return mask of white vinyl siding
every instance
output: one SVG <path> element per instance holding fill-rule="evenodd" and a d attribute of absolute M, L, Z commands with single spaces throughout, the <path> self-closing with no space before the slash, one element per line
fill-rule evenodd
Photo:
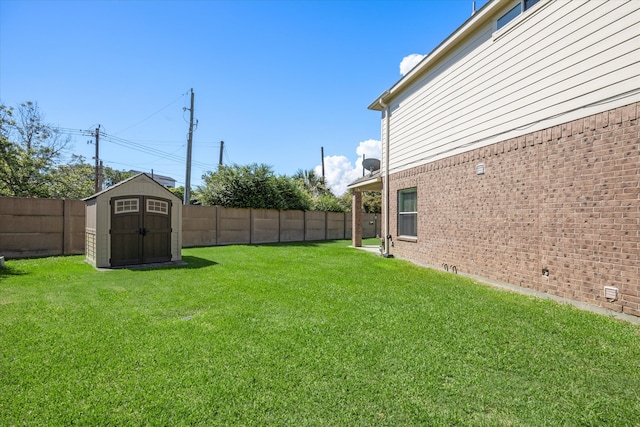
<path fill-rule="evenodd" d="M 515 19 L 506 27 L 494 33 L 495 18 L 405 91 L 391 103 L 390 135 L 390 172 L 394 172 L 564 122 L 593 113 L 584 107 L 636 89 L 636 93 L 614 102 L 621 106 L 639 99 L 640 79 L 640 1 L 542 1 Z M 596 112 L 611 106 L 594 106 Z M 496 19 L 507 11 L 508 7 L 496 15 Z"/>

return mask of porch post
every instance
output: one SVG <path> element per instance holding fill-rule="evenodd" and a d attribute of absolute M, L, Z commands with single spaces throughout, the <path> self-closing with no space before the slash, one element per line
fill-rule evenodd
<path fill-rule="evenodd" d="M 353 192 L 352 201 L 352 247 L 362 247 L 362 192 L 356 188 Z"/>

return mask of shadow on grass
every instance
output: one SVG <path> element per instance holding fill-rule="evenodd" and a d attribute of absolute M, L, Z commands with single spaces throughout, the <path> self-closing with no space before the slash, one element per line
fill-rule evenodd
<path fill-rule="evenodd" d="M 322 245 L 320 244 L 328 244 L 341 242 L 341 240 L 318 240 L 316 241 L 311 240 L 307 241 L 302 241 L 280 242 L 256 243 L 245 245 L 248 246 L 254 246 L 277 247 L 317 247 Z"/>
<path fill-rule="evenodd" d="M 126 269 L 132 271 L 145 271 L 165 269 L 197 269 L 209 267 L 218 264 L 217 262 L 207 259 L 194 256 L 182 256 L 182 262 L 174 262 L 151 264 L 146 264 L 131 266 L 123 266 L 118 269 Z"/>
<path fill-rule="evenodd" d="M 212 266 L 218 264 L 218 263 L 209 259 L 192 256 L 182 256 L 182 260 L 187 264 L 180 266 L 180 268 L 191 269 L 198 269 Z"/>
<path fill-rule="evenodd" d="M 8 266 L 5 265 L 4 267 L 0 267 L 0 278 L 2 278 L 10 276 L 17 276 L 26 275 L 27 273 L 23 271 L 16 269 L 12 267 Z"/>

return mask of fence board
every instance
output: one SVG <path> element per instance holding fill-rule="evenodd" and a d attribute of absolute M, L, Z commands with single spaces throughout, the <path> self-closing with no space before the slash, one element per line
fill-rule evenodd
<path fill-rule="evenodd" d="M 342 213 L 303 211 L 287 211 L 225 208 L 212 206 L 190 206 L 182 206 L 183 247 L 208 246 L 240 244 L 330 240 L 351 238 L 351 215 Z M 85 250 L 86 207 L 84 201 L 0 197 L 0 255 L 10 258 L 16 258 L 70 254 L 82 254 Z M 380 235 L 380 221 L 376 215 L 363 213 L 363 238 Z"/>
<path fill-rule="evenodd" d="M 85 206 L 84 202 L 77 200 L 68 200 L 1 197 L 0 202 L 0 254 L 8 258 L 77 254 L 84 254 L 85 236 Z"/>

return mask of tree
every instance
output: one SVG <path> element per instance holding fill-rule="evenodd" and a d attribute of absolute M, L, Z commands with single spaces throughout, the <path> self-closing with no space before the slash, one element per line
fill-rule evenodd
<path fill-rule="evenodd" d="M 330 192 L 323 181 L 322 177 L 317 176 L 313 169 L 304 170 L 299 168 L 292 178 L 301 184 L 306 191 L 313 197 L 316 197 Z"/>
<path fill-rule="evenodd" d="M 54 198 L 81 199 L 91 196 L 94 192 L 95 188 L 94 182 L 95 176 L 95 168 L 89 164 L 85 163 L 82 156 L 73 155 L 71 161 L 67 164 L 59 166 L 50 172 L 50 180 L 49 197 Z"/>
<path fill-rule="evenodd" d="M 135 175 L 135 173 L 130 172 L 122 170 L 117 170 L 107 166 L 103 168 L 103 188 L 107 188 L 112 186 L 118 183 Z M 93 179 L 95 179 L 95 173 Z"/>
<path fill-rule="evenodd" d="M 172 188 L 168 188 L 168 190 L 181 200 L 184 200 L 184 186 L 177 186 L 179 187 Z M 200 196 L 198 190 L 195 190 L 190 192 L 190 204 L 193 205 L 199 205 L 201 204 L 200 200 Z"/>
<path fill-rule="evenodd" d="M 282 210 L 291 209 L 309 209 L 308 199 L 301 187 L 294 182 L 291 178 L 275 176 L 270 166 L 263 164 L 239 165 L 235 164 L 230 166 L 221 165 L 216 172 L 209 172 L 203 176 L 204 185 L 199 188 L 200 200 L 203 205 L 217 205 L 226 207 L 247 208 L 276 209 Z"/>
<path fill-rule="evenodd" d="M 318 196 L 313 199 L 313 210 L 321 211 L 334 212 L 344 212 L 350 210 L 350 204 L 348 208 L 347 208 L 341 199 L 330 193 L 324 194 Z"/>
<path fill-rule="evenodd" d="M 95 167 L 85 162 L 85 157 L 77 155 L 72 155 L 71 160 L 66 164 L 59 165 L 52 169 L 48 175 L 49 183 L 49 192 L 47 197 L 55 198 L 82 199 L 93 195 L 95 191 Z M 107 166 L 103 168 L 103 187 L 107 188 L 134 175 L 133 173 L 114 169 Z"/>
<path fill-rule="evenodd" d="M 364 191 L 362 197 L 363 211 L 367 213 L 378 213 L 382 212 L 382 193 L 380 192 Z"/>
<path fill-rule="evenodd" d="M 381 213 L 381 192 L 365 191 L 362 194 L 362 211 L 366 213 Z M 350 190 L 343 195 L 340 199 L 341 203 L 345 207 L 345 211 L 352 211 L 352 204 L 353 190 Z"/>
<path fill-rule="evenodd" d="M 51 171 L 59 160 L 70 139 L 69 137 L 64 138 L 59 131 L 44 122 L 44 118 L 35 102 L 27 102 L 19 105 L 17 111 L 0 103 L 0 195 L 19 197 L 50 197 L 50 175 Z"/>
<path fill-rule="evenodd" d="M 285 176 L 277 177 L 276 185 L 280 195 L 282 210 L 288 209 L 289 210 L 310 210 L 312 205 L 312 199 L 306 191 L 295 180 Z"/>
<path fill-rule="evenodd" d="M 184 186 L 178 186 L 180 187 L 170 188 L 169 187 L 169 191 L 170 191 L 177 197 L 181 200 L 184 200 Z M 193 200 L 193 196 L 191 199 Z"/>
<path fill-rule="evenodd" d="M 311 199 L 311 209 L 321 211 L 343 212 L 350 211 L 351 207 L 350 199 L 345 201 L 344 197 L 336 197 L 326 185 L 322 178 L 317 175 L 313 169 L 306 170 L 300 169 L 291 177 L 302 186 Z"/>

